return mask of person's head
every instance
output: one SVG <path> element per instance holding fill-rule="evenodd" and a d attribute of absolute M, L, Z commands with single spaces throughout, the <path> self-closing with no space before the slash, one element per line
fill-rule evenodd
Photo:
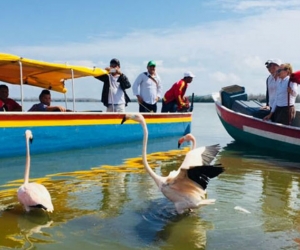
<path fill-rule="evenodd" d="M 156 66 L 156 62 L 152 60 L 150 61 L 149 61 L 147 65 L 147 69 L 150 75 L 151 74 L 155 74 Z"/>
<path fill-rule="evenodd" d="M 44 91 L 43 89 L 39 96 L 39 98 L 40 102 L 48 106 L 50 106 L 51 102 L 51 96 L 50 91 L 45 89 Z"/>
<path fill-rule="evenodd" d="M 282 79 L 283 79 L 287 76 L 291 75 L 293 72 L 293 70 L 291 64 L 287 63 L 283 63 L 285 64 L 281 64 L 278 69 L 277 72 L 278 77 Z"/>
<path fill-rule="evenodd" d="M 266 67 L 271 75 L 275 76 L 276 75 L 276 71 L 277 71 L 279 67 L 282 63 L 280 59 L 271 59 L 269 60 L 265 63 Z"/>
<path fill-rule="evenodd" d="M 116 73 L 116 69 L 117 71 L 120 67 L 120 61 L 118 59 L 114 58 L 112 60 L 111 58 L 110 65 L 110 73 L 113 75 L 117 74 Z"/>
<path fill-rule="evenodd" d="M 7 86 L 5 85 L 0 85 L 0 99 L 4 101 L 8 98 L 9 94 L 9 90 Z"/>
<path fill-rule="evenodd" d="M 190 71 L 184 73 L 184 78 L 183 78 L 186 83 L 190 83 L 194 80 L 192 79 L 196 76 Z"/>

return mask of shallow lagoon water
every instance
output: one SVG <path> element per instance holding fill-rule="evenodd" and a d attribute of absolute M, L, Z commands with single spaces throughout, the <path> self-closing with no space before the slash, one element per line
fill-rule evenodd
<path fill-rule="evenodd" d="M 143 168 L 141 161 L 141 141 L 126 144 L 49 154 L 33 155 L 31 165 L 31 179 L 43 183 L 51 193 L 55 209 L 54 213 L 49 215 L 38 211 L 27 213 L 17 201 L 16 190 L 22 182 L 25 162 L 24 157 L 0 159 L 0 249 L 159 249 L 298 249 L 300 240 L 300 219 L 299 184 L 300 178 L 299 157 L 262 150 L 235 143 L 223 128 L 215 112 L 213 104 L 195 104 L 192 130 L 197 139 L 199 146 L 220 143 L 222 149 L 215 162 L 223 164 L 226 169 L 220 176 L 210 181 L 207 191 L 209 197 L 217 200 L 214 205 L 205 206 L 189 214 L 177 215 L 173 205 L 160 192 L 153 181 Z M 149 162 L 156 172 L 163 175 L 178 167 L 188 149 L 188 144 L 182 149 L 177 149 L 177 137 L 150 140 L 148 151 Z"/>

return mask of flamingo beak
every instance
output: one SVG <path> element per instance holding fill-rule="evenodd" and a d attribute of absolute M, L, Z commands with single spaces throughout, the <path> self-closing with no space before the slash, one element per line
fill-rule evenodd
<path fill-rule="evenodd" d="M 126 117 L 126 115 L 125 115 L 122 120 L 121 123 L 122 124 L 127 120 Z"/>
<path fill-rule="evenodd" d="M 184 140 L 184 138 L 180 138 L 182 139 L 179 139 L 178 143 L 178 147 L 179 149 Z"/>
<path fill-rule="evenodd" d="M 33 142 L 33 138 L 30 138 L 29 141 L 31 144 Z"/>

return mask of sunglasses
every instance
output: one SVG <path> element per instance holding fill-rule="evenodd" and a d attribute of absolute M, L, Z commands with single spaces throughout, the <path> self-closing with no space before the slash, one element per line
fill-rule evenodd
<path fill-rule="evenodd" d="M 277 71 L 277 75 L 278 74 L 283 71 L 286 71 L 288 69 L 286 68 L 282 69 L 278 69 Z"/>

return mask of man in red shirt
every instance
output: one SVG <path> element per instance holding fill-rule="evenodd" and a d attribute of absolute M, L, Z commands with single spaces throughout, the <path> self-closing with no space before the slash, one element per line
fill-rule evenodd
<path fill-rule="evenodd" d="M 3 104 L 4 102 L 3 109 L 6 111 L 22 111 L 22 108 L 17 102 L 10 98 L 8 98 L 9 94 L 9 90 L 7 86 L 5 85 L 0 85 L 0 99 Z"/>
<path fill-rule="evenodd" d="M 161 112 L 172 112 L 181 111 L 186 108 L 188 108 L 188 106 L 187 97 L 184 97 L 188 84 L 192 82 L 195 75 L 191 72 L 188 72 L 184 73 L 184 78 L 173 84 L 173 86 L 166 92 L 162 101 L 162 108 Z"/>

